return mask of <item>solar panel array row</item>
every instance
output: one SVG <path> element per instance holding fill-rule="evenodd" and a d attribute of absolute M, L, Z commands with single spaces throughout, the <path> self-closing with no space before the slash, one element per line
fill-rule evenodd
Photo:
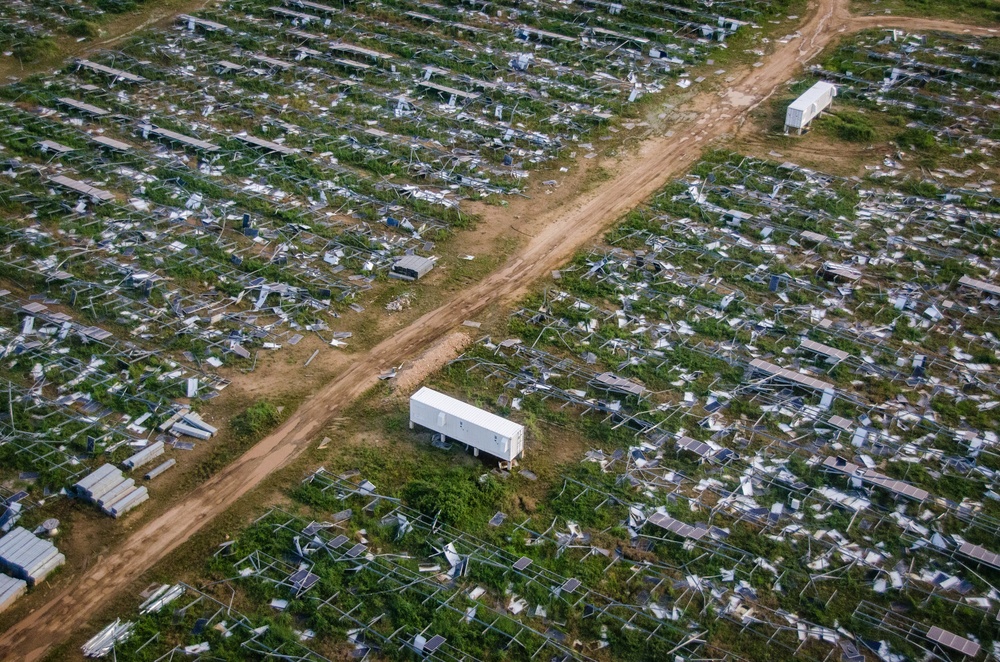
<path fill-rule="evenodd" d="M 682 537 L 694 540 L 698 540 L 707 535 L 709 529 L 689 525 L 667 515 L 662 513 L 654 513 L 648 517 L 647 521 L 652 524 Z"/>

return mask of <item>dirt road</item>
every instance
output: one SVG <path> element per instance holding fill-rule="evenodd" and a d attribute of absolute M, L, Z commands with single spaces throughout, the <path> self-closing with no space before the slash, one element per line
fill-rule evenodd
<path fill-rule="evenodd" d="M 889 17 L 853 18 L 846 13 L 847 0 L 818 0 L 801 29 L 802 38 L 780 46 L 775 53 L 720 95 L 706 94 L 694 100 L 695 119 L 674 127 L 673 138 L 657 137 L 647 141 L 615 178 L 531 224 L 539 229 L 519 255 L 481 283 L 463 291 L 445 305 L 429 313 L 357 359 L 351 367 L 305 402 L 281 427 L 217 475 L 190 493 L 188 497 L 135 533 L 123 546 L 62 592 L 7 631 L 0 639 L 0 660 L 40 660 L 51 646 L 60 644 L 96 610 L 266 478 L 299 455 L 332 418 L 345 414 L 350 403 L 376 383 L 379 368 L 397 365 L 423 351 L 456 329 L 463 321 L 524 294 L 535 283 L 604 231 L 611 223 L 694 164 L 708 143 L 734 130 L 748 111 L 762 103 L 805 62 L 825 48 L 838 34 L 878 25 L 986 32 L 982 29 L 934 21 L 914 21 Z"/>

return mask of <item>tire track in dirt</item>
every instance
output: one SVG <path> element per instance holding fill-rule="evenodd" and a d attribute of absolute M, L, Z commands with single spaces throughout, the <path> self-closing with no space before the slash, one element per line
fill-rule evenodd
<path fill-rule="evenodd" d="M 818 0 L 800 30 L 802 38 L 783 45 L 731 87 L 718 94 L 698 96 L 692 106 L 704 109 L 696 118 L 674 127 L 673 138 L 655 137 L 646 141 L 617 176 L 582 196 L 572 205 L 550 212 L 536 222 L 540 229 L 529 241 L 520 255 L 480 282 L 355 359 L 353 365 L 301 405 L 284 424 L 219 473 L 195 489 L 187 497 L 133 534 L 117 551 L 5 632 L 0 640 L 0 660 L 41 660 L 49 649 L 63 642 L 103 605 L 275 471 L 287 465 L 306 449 L 331 419 L 345 414 L 348 406 L 376 383 L 379 370 L 415 357 L 479 313 L 507 303 L 527 293 L 534 283 L 558 267 L 618 219 L 675 177 L 687 171 L 710 142 L 732 131 L 748 112 L 765 101 L 807 61 L 817 55 L 840 34 L 878 26 L 990 35 L 987 28 L 937 21 L 891 17 L 851 17 L 847 11 L 847 0 Z"/>

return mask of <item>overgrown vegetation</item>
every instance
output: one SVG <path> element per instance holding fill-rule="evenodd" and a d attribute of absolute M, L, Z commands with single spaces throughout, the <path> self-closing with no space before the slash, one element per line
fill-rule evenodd
<path fill-rule="evenodd" d="M 276 426 L 281 419 L 280 412 L 275 405 L 267 401 L 260 401 L 249 406 L 241 413 L 233 417 L 230 421 L 230 428 L 237 437 L 243 439 L 256 439 L 264 435 Z"/>

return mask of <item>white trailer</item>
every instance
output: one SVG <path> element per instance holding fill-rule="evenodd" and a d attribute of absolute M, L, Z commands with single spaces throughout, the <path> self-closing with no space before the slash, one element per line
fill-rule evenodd
<path fill-rule="evenodd" d="M 516 423 L 429 388 L 423 387 L 410 397 L 410 428 L 419 425 L 473 448 L 475 456 L 482 451 L 509 463 L 523 455 L 524 427 Z"/>
<path fill-rule="evenodd" d="M 837 87 L 829 82 L 820 81 L 815 84 L 792 103 L 787 108 L 784 129 L 786 133 L 790 131 L 801 134 L 811 121 L 832 104 L 832 100 L 837 94 Z"/>

